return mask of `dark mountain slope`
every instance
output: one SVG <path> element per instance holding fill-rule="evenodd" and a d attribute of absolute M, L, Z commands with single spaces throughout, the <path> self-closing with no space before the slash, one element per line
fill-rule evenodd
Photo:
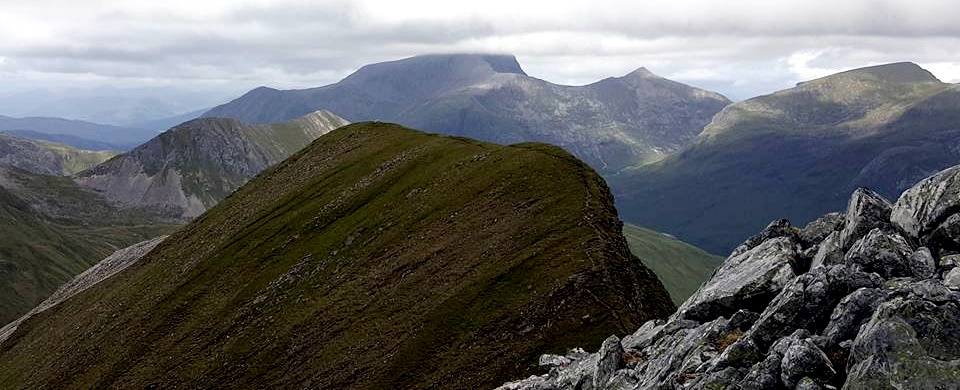
<path fill-rule="evenodd" d="M 217 203 L 258 173 L 296 152 L 318 137 L 348 123 L 341 118 L 327 111 L 318 111 L 288 122 L 265 125 L 248 125 L 232 119 L 214 118 L 196 119 L 177 126 L 125 154 L 116 157 L 76 176 L 76 181 L 82 185 L 96 190 L 112 201 L 128 207 L 143 208 L 173 217 L 189 219 L 200 214 Z"/>
<path fill-rule="evenodd" d="M 608 178 L 618 198 L 618 204 L 625 220 L 672 234 L 714 253 L 725 253 L 750 232 L 759 229 L 771 220 L 782 217 L 805 223 L 824 213 L 842 209 L 848 193 L 860 186 L 874 188 L 884 196 L 893 197 L 927 175 L 960 162 L 960 87 L 940 82 L 927 72 L 913 64 L 901 63 L 855 70 L 804 83 L 794 88 L 734 104 L 723 110 L 704 131 L 695 144 L 663 160 Z"/>
<path fill-rule="evenodd" d="M 174 387 L 461 388 L 488 387 L 536 367 L 536 353 L 546 350 L 559 352 L 568 345 L 597 345 L 607 333 L 621 333 L 649 319 L 667 316 L 674 308 L 660 282 L 627 248 L 609 191 L 596 173 L 560 149 L 538 143 L 507 147 L 417 132 L 384 123 L 361 123 L 338 129 L 250 181 L 230 197 L 163 242 L 136 265 L 25 322 L 0 349 L 0 386 L 10 388 L 91 387 Z"/>
<path fill-rule="evenodd" d="M 318 88 L 284 91 L 260 87 L 233 101 L 210 110 L 205 116 L 234 118 L 251 123 L 264 123 L 290 119 L 317 109 L 328 109 L 351 121 L 384 120 L 440 133 L 470 137 L 504 144 L 533 141 L 551 143 L 562 147 L 602 172 L 612 172 L 658 158 L 691 142 L 714 114 L 730 102 L 723 96 L 661 78 L 642 68 L 623 77 L 606 79 L 586 86 L 565 86 L 553 84 L 526 75 L 512 55 L 427 55 L 365 66 L 338 83 Z"/>

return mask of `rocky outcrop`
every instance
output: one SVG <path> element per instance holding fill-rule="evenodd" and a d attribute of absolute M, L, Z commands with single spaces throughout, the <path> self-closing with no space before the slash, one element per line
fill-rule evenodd
<path fill-rule="evenodd" d="M 117 154 L 117 152 L 109 151 L 95 151 L 78 149 L 65 145 L 49 142 L 18 137 L 4 132 L 0 132 L 0 165 L 7 165 L 38 174 L 59 176 L 74 174 L 103 162 Z"/>
<path fill-rule="evenodd" d="M 552 356 L 550 368 L 539 375 L 504 385 L 501 389 L 838 389 L 955 388 L 960 379 L 960 256 L 954 243 L 960 241 L 954 218 L 960 204 L 960 185 L 956 184 L 960 167 L 954 167 L 926 179 L 904 193 L 895 206 L 869 190 L 859 188 L 851 198 L 846 215 L 830 214 L 800 230 L 790 228 L 787 221 L 777 221 L 739 247 L 698 291 L 669 320 L 648 322 L 617 345 L 623 346 L 621 369 L 599 376 L 589 369 L 605 354 L 588 354 L 578 349 L 565 356 Z M 801 263 L 813 256 L 808 270 Z"/>

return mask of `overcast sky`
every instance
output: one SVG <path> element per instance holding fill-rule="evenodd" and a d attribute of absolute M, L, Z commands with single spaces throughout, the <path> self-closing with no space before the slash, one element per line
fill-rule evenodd
<path fill-rule="evenodd" d="M 262 85 L 285 88 L 319 86 L 339 80 L 363 64 L 437 52 L 487 52 L 515 54 L 528 74 L 561 84 L 586 84 L 606 77 L 623 75 L 643 65 L 661 76 L 718 91 L 738 99 L 788 87 L 797 82 L 850 68 L 895 61 L 915 61 L 945 81 L 960 82 L 960 2 L 953 0 L 802 0 L 724 1 L 702 0 L 527 2 L 516 0 L 453 1 L 449 0 L 378 1 L 211 0 L 120 1 L 116 0 L 0 0 L 0 82 L 7 90 L 41 86 L 87 85 L 142 86 L 190 86 L 239 91 Z"/>

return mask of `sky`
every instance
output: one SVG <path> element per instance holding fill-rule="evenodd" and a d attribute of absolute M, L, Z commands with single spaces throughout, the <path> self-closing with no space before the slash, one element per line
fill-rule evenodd
<path fill-rule="evenodd" d="M 158 1 L 84 0 L 0 0 L 0 93 L 39 87 L 173 87 L 233 94 L 261 85 L 283 88 L 303 88 L 333 83 L 365 64 L 422 54 L 476 52 L 514 54 L 529 75 L 560 84 L 581 85 L 644 67 L 664 77 L 723 93 L 737 100 L 790 87 L 798 82 L 861 66 L 900 61 L 914 61 L 947 82 L 960 82 L 960 2 L 953 0 L 764 0 L 552 1 L 488 0 L 478 1 L 426 0 L 386 1 L 364 0 L 170 0 Z"/>

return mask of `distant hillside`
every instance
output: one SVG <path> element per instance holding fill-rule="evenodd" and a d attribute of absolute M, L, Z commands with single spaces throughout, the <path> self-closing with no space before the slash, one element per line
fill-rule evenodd
<path fill-rule="evenodd" d="M 56 175 L 72 175 L 101 163 L 114 156 L 118 152 L 108 151 L 95 151 L 83 150 L 60 144 L 44 141 L 40 141 L 23 138 L 0 132 L 0 164 L 15 167 L 39 174 Z"/>
<path fill-rule="evenodd" d="M 644 264 L 656 274 L 670 294 L 674 304 L 681 304 L 700 287 L 700 286 L 723 261 L 722 257 L 712 255 L 698 248 L 661 233 L 630 224 L 624 224 L 623 233 L 626 238 L 632 253 L 642 260 Z"/>
<path fill-rule="evenodd" d="M 698 89 L 659 77 L 642 68 L 622 77 L 605 79 L 586 86 L 566 86 L 553 84 L 527 75 L 512 55 L 427 55 L 365 66 L 338 83 L 317 88 L 283 91 L 264 87 L 258 88 L 229 103 L 213 108 L 204 115 L 210 117 L 228 117 L 251 123 L 264 123 L 288 120 L 318 109 L 328 109 L 351 121 L 377 120 L 397 123 L 434 132 L 469 137 L 504 144 L 533 141 L 550 143 L 564 148 L 603 173 L 613 172 L 648 161 L 657 159 L 690 143 L 715 114 L 730 102 L 719 94 Z"/>
<path fill-rule="evenodd" d="M 77 175 L 76 181 L 86 187 L 94 189 L 109 199 L 125 206 L 143 208 L 176 218 L 191 218 L 201 214 L 224 198 L 255 175 L 299 150 L 321 135 L 346 124 L 345 120 L 329 112 L 319 111 L 289 122 L 267 125 L 247 125 L 233 119 L 211 118 L 198 119 L 181 124 L 130 151 Z"/>
<path fill-rule="evenodd" d="M 0 324 L 5 324 L 31 309 L 61 285 L 100 260 L 115 250 L 172 230 L 174 225 L 139 212 L 118 210 L 103 199 L 82 189 L 67 177 L 37 175 L 19 169 L 0 167 L 0 265 Z"/>
<path fill-rule="evenodd" d="M 99 141 L 87 139 L 71 135 L 45 133 L 27 130 L 5 130 L 1 132 L 23 138 L 41 141 L 46 141 L 69 146 L 80 149 L 94 151 L 121 150 L 126 149 L 121 146 Z"/>
<path fill-rule="evenodd" d="M 155 131 L 106 125 L 82 121 L 48 117 L 34 117 L 16 118 L 0 116 L 0 131 L 27 131 L 58 135 L 67 135 L 84 139 L 96 141 L 118 146 L 124 149 L 131 148 L 157 135 Z"/>
<path fill-rule="evenodd" d="M 491 388 L 507 378 L 535 372 L 539 352 L 561 352 L 569 345 L 597 346 L 609 332 L 622 334 L 649 319 L 666 317 L 674 308 L 658 279 L 629 252 L 609 191 L 595 172 L 562 150 L 538 143 L 506 147 L 465 139 L 426 134 L 387 124 L 361 123 L 339 128 L 250 181 L 233 195 L 160 244 L 137 264 L 22 324 L 0 348 L 0 388 L 86 387 L 373 388 Z"/>
<path fill-rule="evenodd" d="M 793 88 L 730 105 L 715 117 L 693 145 L 663 160 L 607 178 L 618 197 L 621 214 L 625 220 L 673 235 L 716 254 L 726 254 L 740 241 L 772 220 L 785 217 L 801 225 L 827 212 L 844 209 L 847 195 L 860 186 L 873 188 L 886 197 L 895 198 L 905 189 L 931 173 L 960 162 L 960 86 L 941 82 L 914 63 L 899 63 L 854 70 L 803 83 Z"/>

